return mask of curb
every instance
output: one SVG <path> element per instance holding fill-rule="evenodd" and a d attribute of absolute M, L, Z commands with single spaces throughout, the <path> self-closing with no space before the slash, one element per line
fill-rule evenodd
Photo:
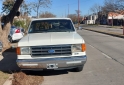
<path fill-rule="evenodd" d="M 13 74 L 11 75 L 10 76 L 5 82 L 3 85 L 12 85 Z"/>
<path fill-rule="evenodd" d="M 96 32 L 109 35 L 121 38 L 124 38 L 124 35 L 116 33 L 109 32 L 97 30 L 84 28 L 86 29 L 83 30 L 86 30 Z"/>

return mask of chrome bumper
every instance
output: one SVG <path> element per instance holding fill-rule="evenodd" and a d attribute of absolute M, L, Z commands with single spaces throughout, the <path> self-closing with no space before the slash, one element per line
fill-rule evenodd
<path fill-rule="evenodd" d="M 60 69 L 65 68 L 63 69 L 67 68 L 67 69 L 69 68 L 73 68 L 77 66 L 80 66 L 85 64 L 87 60 L 87 56 L 76 56 L 78 57 L 74 56 L 76 57 L 70 57 L 64 58 L 66 57 L 62 58 L 53 58 L 39 59 L 35 59 L 25 60 L 27 59 L 23 60 L 18 60 L 16 61 L 18 66 L 22 69 L 29 70 L 27 69 L 32 70 L 36 70 L 49 69 L 48 66 L 53 64 L 57 66 L 57 68 L 49 68 L 52 69 L 57 69 L 55 70 Z"/>

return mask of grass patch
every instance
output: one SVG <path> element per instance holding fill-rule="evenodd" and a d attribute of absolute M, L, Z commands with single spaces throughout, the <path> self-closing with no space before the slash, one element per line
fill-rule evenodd
<path fill-rule="evenodd" d="M 3 85 L 7 79 L 8 79 L 11 74 L 8 74 L 0 71 L 0 85 Z"/>

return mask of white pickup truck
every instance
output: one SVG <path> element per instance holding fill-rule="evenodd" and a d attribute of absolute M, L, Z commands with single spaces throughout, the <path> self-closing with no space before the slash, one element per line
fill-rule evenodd
<path fill-rule="evenodd" d="M 33 19 L 30 24 L 28 31 L 28 34 L 24 37 L 18 42 L 17 53 L 17 65 L 23 70 L 40 70 L 51 69 L 55 70 L 68 69 L 73 69 L 78 72 L 82 71 L 83 69 L 84 64 L 85 64 L 87 59 L 86 52 L 86 47 L 85 43 L 83 39 L 76 31 L 71 19 L 67 18 L 44 18 L 40 19 Z"/>

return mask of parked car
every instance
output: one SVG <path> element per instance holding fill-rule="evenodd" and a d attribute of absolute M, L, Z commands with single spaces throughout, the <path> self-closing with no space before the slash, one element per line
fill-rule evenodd
<path fill-rule="evenodd" d="M 77 33 L 71 20 L 72 19 L 66 18 L 48 18 L 44 19 L 36 19 L 32 20 L 28 30 L 28 34 L 18 42 L 17 55 L 17 65 L 23 70 L 34 70 L 51 69 L 55 70 L 68 69 L 73 69 L 78 72 L 82 71 L 87 59 L 86 52 L 86 48 L 84 39 Z"/>
<path fill-rule="evenodd" d="M 11 26 L 9 36 L 8 34 L 8 39 L 12 44 L 13 41 L 17 41 L 21 39 L 22 37 L 23 39 L 24 34 L 21 29 L 14 26 Z"/>

